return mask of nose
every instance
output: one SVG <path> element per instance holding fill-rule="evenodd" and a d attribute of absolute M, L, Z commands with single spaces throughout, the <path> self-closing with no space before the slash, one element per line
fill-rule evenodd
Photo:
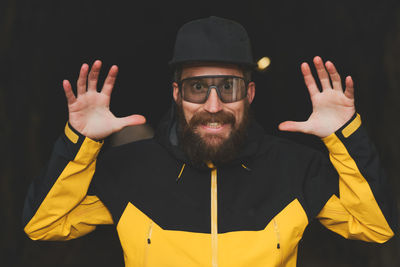
<path fill-rule="evenodd" d="M 209 112 L 211 113 L 215 113 L 221 110 L 222 108 L 222 103 L 215 88 L 212 88 L 210 92 L 206 102 L 204 104 L 204 109 Z"/>

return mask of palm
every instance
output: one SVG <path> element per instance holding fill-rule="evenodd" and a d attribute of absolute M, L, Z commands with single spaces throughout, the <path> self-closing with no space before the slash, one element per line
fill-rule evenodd
<path fill-rule="evenodd" d="M 322 138 L 327 136 L 333 133 L 346 123 L 355 113 L 353 81 L 350 76 L 346 78 L 346 89 L 343 93 L 340 77 L 332 63 L 328 61 L 325 65 L 329 73 L 329 76 L 320 57 L 315 57 L 314 61 L 322 87 L 322 91 L 319 90 L 311 73 L 311 71 L 307 63 L 303 63 L 301 67 L 305 82 L 310 94 L 312 103 L 313 111 L 307 121 L 303 122 L 286 121 L 279 125 L 280 130 L 301 132 L 315 135 Z M 329 79 L 330 76 L 332 83 L 332 85 Z"/>
<path fill-rule="evenodd" d="M 96 140 L 100 140 L 114 132 L 116 127 L 115 124 L 116 118 L 109 109 L 109 102 L 110 98 L 97 92 L 89 92 L 79 98 L 79 100 L 69 105 L 69 118 L 70 124 L 82 134 Z"/>
<path fill-rule="evenodd" d="M 111 68 L 101 91 L 97 92 L 96 86 L 101 65 L 101 61 L 96 61 L 93 66 L 88 76 L 88 65 L 85 64 L 82 66 L 77 84 L 77 98 L 73 93 L 69 81 L 64 81 L 63 85 L 68 102 L 69 116 L 69 121 L 70 125 L 83 135 L 95 140 L 99 140 L 103 139 L 111 134 L 120 130 L 125 126 L 141 124 L 145 122 L 144 116 L 134 115 L 122 118 L 118 118 L 113 115 L 109 108 L 110 98 L 118 70 L 115 65 Z M 87 75 L 89 78 L 86 91 L 86 87 Z"/>

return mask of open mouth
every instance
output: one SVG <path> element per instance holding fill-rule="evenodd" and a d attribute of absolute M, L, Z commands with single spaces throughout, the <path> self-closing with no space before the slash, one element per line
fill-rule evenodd
<path fill-rule="evenodd" d="M 216 133 L 214 134 L 225 132 L 228 128 L 230 126 L 229 122 L 228 124 L 220 122 L 206 122 L 208 123 L 201 124 L 200 127 L 203 131 L 210 133 Z"/>
<path fill-rule="evenodd" d="M 202 135 L 206 134 L 210 134 L 212 136 L 217 135 L 221 135 L 225 136 L 229 134 L 234 127 L 235 123 L 235 119 L 233 115 L 227 112 L 220 112 L 213 114 L 206 112 L 200 112 L 194 115 L 190 120 L 189 125 L 193 130 Z"/>
<path fill-rule="evenodd" d="M 209 128 L 215 129 L 223 127 L 222 126 L 222 124 L 217 122 L 208 122 L 205 126 Z"/>

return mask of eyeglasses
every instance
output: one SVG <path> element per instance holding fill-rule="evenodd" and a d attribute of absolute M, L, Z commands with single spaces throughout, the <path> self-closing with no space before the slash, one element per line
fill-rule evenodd
<path fill-rule="evenodd" d="M 241 77 L 226 75 L 214 75 L 212 76 L 199 76 L 186 78 L 181 80 L 178 85 L 182 94 L 183 100 L 194 103 L 201 104 L 206 102 L 210 93 L 213 88 L 215 89 L 220 99 L 224 103 L 230 103 L 239 101 L 246 97 L 247 93 L 247 89 L 248 83 Z"/>

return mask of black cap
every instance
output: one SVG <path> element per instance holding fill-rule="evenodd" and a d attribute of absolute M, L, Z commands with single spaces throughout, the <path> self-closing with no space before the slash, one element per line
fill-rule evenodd
<path fill-rule="evenodd" d="M 196 20 L 184 24 L 178 31 L 174 49 L 173 59 L 169 63 L 170 67 L 179 64 L 193 62 L 216 62 L 236 64 L 252 67 L 256 66 L 253 59 L 250 41 L 247 33 L 243 26 L 234 21 L 218 17 L 213 16 Z"/>

